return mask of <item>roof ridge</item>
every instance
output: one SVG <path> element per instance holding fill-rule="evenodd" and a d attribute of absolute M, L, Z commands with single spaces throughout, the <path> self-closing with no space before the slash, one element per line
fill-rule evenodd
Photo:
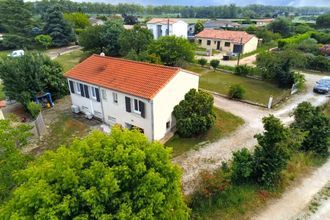
<path fill-rule="evenodd" d="M 182 68 L 176 67 L 168 66 L 157 64 L 149 63 L 147 62 L 137 61 L 121 58 L 109 56 L 103 56 L 96 54 L 91 55 L 93 56 L 103 58 L 109 59 L 120 60 L 126 62 L 136 63 L 145 65 L 158 67 L 166 69 L 180 70 Z"/>

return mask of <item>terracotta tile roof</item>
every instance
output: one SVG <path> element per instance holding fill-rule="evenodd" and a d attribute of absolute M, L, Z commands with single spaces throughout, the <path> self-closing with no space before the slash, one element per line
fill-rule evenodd
<path fill-rule="evenodd" d="M 169 67 L 165 66 L 133 61 L 117 58 L 96 55 L 92 55 L 84 61 L 76 66 L 65 74 L 66 77 L 74 79 L 102 87 L 148 99 L 152 99 L 181 69 L 176 67 Z"/>
<path fill-rule="evenodd" d="M 196 37 L 199 38 L 219 39 L 224 40 L 230 41 L 234 43 L 240 43 L 242 37 L 242 43 L 244 44 L 248 42 L 254 35 L 251 35 L 246 32 L 242 31 L 234 31 L 222 30 L 204 29 L 204 30 L 197 34 Z"/>
<path fill-rule="evenodd" d="M 169 24 L 173 24 L 179 21 L 183 21 L 179 19 L 169 18 L 170 19 L 166 18 L 152 18 L 151 20 L 146 23 L 149 24 L 167 24 L 169 21 Z"/>

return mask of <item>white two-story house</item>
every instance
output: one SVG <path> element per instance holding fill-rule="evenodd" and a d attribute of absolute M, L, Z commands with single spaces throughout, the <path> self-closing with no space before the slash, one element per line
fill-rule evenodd
<path fill-rule="evenodd" d="M 175 125 L 175 119 L 172 114 L 175 105 L 184 99 L 184 95 L 192 88 L 198 89 L 199 76 L 195 74 L 177 67 L 170 67 L 116 58 L 97 55 L 93 55 L 69 71 L 65 75 L 68 81 L 72 101 L 72 105 L 79 107 L 80 112 L 85 113 L 89 113 L 111 126 L 115 124 L 119 124 L 126 128 L 137 128 L 142 132 L 151 140 L 161 140 Z"/>
<path fill-rule="evenodd" d="M 162 36 L 175 36 L 180 37 L 187 38 L 188 32 L 188 25 L 189 24 L 184 21 L 179 19 L 167 18 L 154 18 L 147 22 L 147 28 L 153 33 L 154 39 L 158 39 Z"/>

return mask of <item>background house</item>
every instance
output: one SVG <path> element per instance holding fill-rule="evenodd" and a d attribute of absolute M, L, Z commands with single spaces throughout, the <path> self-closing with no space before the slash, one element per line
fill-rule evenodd
<path fill-rule="evenodd" d="M 153 35 L 154 35 L 154 39 L 157 39 L 162 36 L 168 36 L 166 35 L 187 38 L 188 30 L 188 24 L 184 21 L 179 19 L 167 18 L 154 18 L 147 22 L 147 28 L 152 31 Z"/>
<path fill-rule="evenodd" d="M 235 22 L 233 22 L 230 20 L 210 20 L 204 23 L 204 28 L 207 29 L 236 29 L 240 27 L 240 24 Z"/>
<path fill-rule="evenodd" d="M 219 30 L 205 29 L 196 35 L 195 38 L 196 43 L 200 46 L 207 49 L 215 49 L 221 51 L 236 53 L 242 53 L 242 54 L 250 52 L 256 50 L 258 45 L 258 38 L 243 31 L 237 31 Z"/>
<path fill-rule="evenodd" d="M 147 136 L 151 140 L 161 140 L 175 125 L 175 120 L 172 115 L 174 106 L 184 99 L 184 95 L 192 88 L 198 89 L 199 76 L 179 68 L 151 64 L 97 55 L 93 55 L 76 66 L 65 74 L 68 79 L 73 108 L 79 108 L 79 111 L 87 114 L 91 114 L 111 126 L 115 124 L 119 124 L 126 128 L 137 128 Z"/>

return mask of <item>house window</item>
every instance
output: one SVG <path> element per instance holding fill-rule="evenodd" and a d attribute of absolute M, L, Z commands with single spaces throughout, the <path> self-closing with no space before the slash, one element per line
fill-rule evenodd
<path fill-rule="evenodd" d="M 198 41 L 199 44 L 202 44 L 202 40 L 200 38 Z"/>
<path fill-rule="evenodd" d="M 107 100 L 107 97 L 106 90 L 102 89 L 101 92 L 102 92 L 102 96 L 103 100 Z"/>
<path fill-rule="evenodd" d="M 170 127 L 170 121 L 167 121 L 166 124 L 166 129 L 169 129 Z"/>
<path fill-rule="evenodd" d="M 139 115 L 141 113 L 139 105 L 139 101 L 136 99 L 134 99 L 134 112 L 138 113 Z"/>
<path fill-rule="evenodd" d="M 114 92 L 113 93 L 113 101 L 114 103 L 118 103 L 118 94 Z"/>
<path fill-rule="evenodd" d="M 91 89 L 91 97 L 94 99 L 96 99 L 96 94 L 95 87 L 90 87 Z"/>
<path fill-rule="evenodd" d="M 230 47 L 230 42 L 225 42 L 225 46 L 228 47 Z"/>
<path fill-rule="evenodd" d="M 77 94 L 81 94 L 80 83 L 75 82 L 74 85 L 75 85 L 75 89 L 77 92 Z"/>
<path fill-rule="evenodd" d="M 99 89 L 95 87 L 91 87 L 93 86 L 89 87 L 91 88 L 91 98 L 97 101 L 98 102 L 100 102 L 100 98 Z"/>
<path fill-rule="evenodd" d="M 211 45 L 211 40 L 207 40 L 207 44 L 208 46 Z"/>

